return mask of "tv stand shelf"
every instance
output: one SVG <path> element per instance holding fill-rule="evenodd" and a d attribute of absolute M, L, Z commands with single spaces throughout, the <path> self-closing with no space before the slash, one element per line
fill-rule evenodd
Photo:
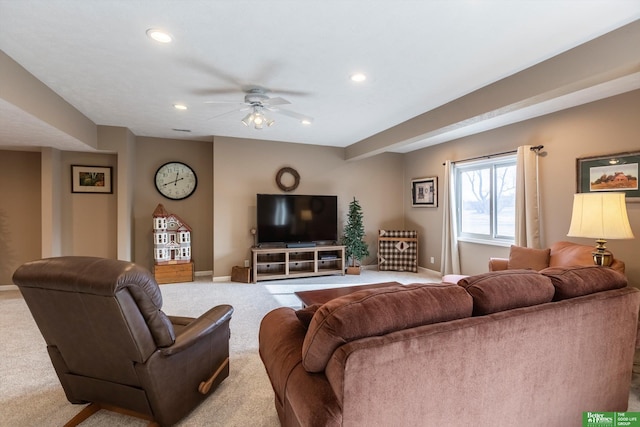
<path fill-rule="evenodd" d="M 262 280 L 269 280 L 339 274 L 344 275 L 345 246 L 315 246 L 302 248 L 268 247 L 269 248 L 256 247 L 252 248 L 252 276 L 254 284 Z"/>

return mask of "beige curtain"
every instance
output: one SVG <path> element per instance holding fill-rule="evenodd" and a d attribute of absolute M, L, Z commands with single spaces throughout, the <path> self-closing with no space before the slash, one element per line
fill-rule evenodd
<path fill-rule="evenodd" d="M 515 231 L 515 245 L 519 246 L 535 248 L 540 248 L 540 214 L 538 188 L 538 159 L 537 150 L 533 150 L 531 146 L 527 145 L 518 147 L 517 152 L 516 179 L 516 199 L 515 214 L 516 218 Z"/>
<path fill-rule="evenodd" d="M 448 160 L 445 163 L 445 167 L 443 189 L 443 226 L 442 243 L 441 266 L 441 272 L 443 276 L 447 274 L 461 274 L 457 235 L 456 219 L 456 210 L 454 193 L 455 183 L 454 177 L 451 174 L 452 162 Z"/>

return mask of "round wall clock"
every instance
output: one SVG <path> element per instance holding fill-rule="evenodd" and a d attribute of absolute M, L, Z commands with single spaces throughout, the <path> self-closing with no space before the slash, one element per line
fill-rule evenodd
<path fill-rule="evenodd" d="M 190 196 L 195 190 L 197 186 L 197 177 L 193 169 L 187 165 L 181 162 L 168 162 L 159 167 L 155 174 L 155 185 L 160 194 L 169 199 L 174 200 L 181 200 Z"/>

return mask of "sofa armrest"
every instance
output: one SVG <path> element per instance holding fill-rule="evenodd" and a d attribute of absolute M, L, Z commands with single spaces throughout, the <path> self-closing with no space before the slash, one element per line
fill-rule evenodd
<path fill-rule="evenodd" d="M 259 354 L 264 365 L 275 394 L 276 408 L 282 425 L 301 425 L 331 427 L 342 425 L 342 412 L 336 396 L 325 375 L 321 373 L 313 374 L 306 372 L 302 365 L 302 346 L 307 332 L 291 307 L 280 307 L 269 312 L 261 321 L 259 332 Z"/>
<path fill-rule="evenodd" d="M 168 347 L 160 349 L 161 353 L 167 357 L 185 350 L 197 342 L 203 337 L 211 333 L 225 323 L 229 321 L 234 310 L 232 306 L 228 305 L 220 305 L 212 308 L 200 316 L 184 327 L 176 337 L 175 343 Z"/>
<path fill-rule="evenodd" d="M 507 270 L 508 268 L 508 259 L 504 258 L 490 258 L 489 261 L 489 271 L 498 271 Z"/>

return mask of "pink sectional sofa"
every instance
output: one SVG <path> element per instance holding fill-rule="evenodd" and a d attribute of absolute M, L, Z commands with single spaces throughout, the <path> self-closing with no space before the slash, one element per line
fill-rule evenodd
<path fill-rule="evenodd" d="M 274 390 L 276 409 L 283 426 L 487 426 L 510 425 L 581 426 L 583 411 L 626 411 L 631 378 L 640 300 L 640 291 L 627 285 L 626 277 L 611 269 L 587 266 L 566 268 L 558 267 L 540 271 L 516 270 L 488 273 L 463 279 L 459 284 L 420 284 L 363 290 L 332 300 L 321 306 L 298 310 L 283 307 L 268 313 L 262 321 L 259 334 L 259 351 Z"/>

